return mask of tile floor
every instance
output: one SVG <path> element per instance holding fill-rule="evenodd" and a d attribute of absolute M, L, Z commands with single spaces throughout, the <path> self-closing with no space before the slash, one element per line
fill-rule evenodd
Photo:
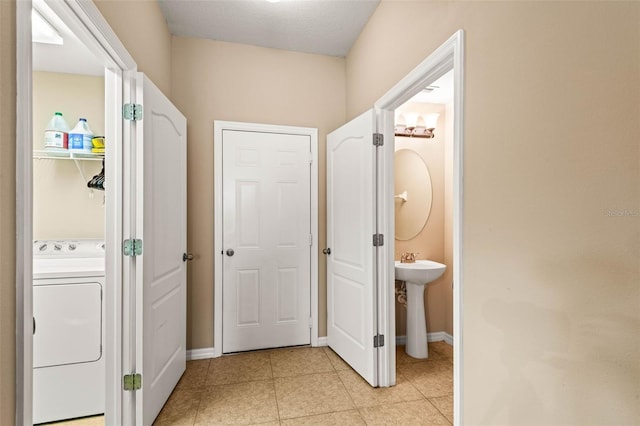
<path fill-rule="evenodd" d="M 186 371 L 173 393 L 163 408 L 154 425 L 194 426 L 239 424 L 288 425 L 451 425 L 453 418 L 453 348 L 444 342 L 429 343 L 430 359 L 418 360 L 407 356 L 402 346 L 397 347 L 397 385 L 389 388 L 372 388 L 329 348 L 292 348 L 253 352 L 188 362 Z M 56 424 L 69 426 L 102 425 L 101 417 Z"/>

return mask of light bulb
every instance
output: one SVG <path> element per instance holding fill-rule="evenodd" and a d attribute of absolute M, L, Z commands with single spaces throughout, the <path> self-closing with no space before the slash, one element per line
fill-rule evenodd
<path fill-rule="evenodd" d="M 435 129 L 437 126 L 437 121 L 439 117 L 439 113 L 431 113 L 433 114 L 428 114 L 425 118 L 425 127 L 428 129 Z"/>

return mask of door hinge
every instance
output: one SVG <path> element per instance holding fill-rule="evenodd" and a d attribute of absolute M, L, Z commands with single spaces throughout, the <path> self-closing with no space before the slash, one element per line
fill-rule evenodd
<path fill-rule="evenodd" d="M 141 389 L 142 385 L 142 374 L 130 374 L 128 375 L 124 375 L 123 380 L 124 391 L 133 391 Z"/>
<path fill-rule="evenodd" d="M 309 234 L 309 246 L 311 247 L 313 244 L 313 234 Z"/>
<path fill-rule="evenodd" d="M 136 104 L 128 103 L 123 105 L 123 118 L 127 120 L 134 121 L 142 120 L 143 116 L 142 115 L 143 110 L 141 104 Z"/>
<path fill-rule="evenodd" d="M 308 325 L 310 329 L 311 329 L 313 325 L 313 321 L 312 317 L 309 317 L 308 321 Z"/>
<path fill-rule="evenodd" d="M 125 239 L 123 246 L 123 252 L 125 256 L 133 257 L 141 255 L 143 253 L 142 244 L 142 239 Z"/>
<path fill-rule="evenodd" d="M 309 164 L 313 164 L 313 153 L 311 152 L 309 152 Z"/>
<path fill-rule="evenodd" d="M 374 348 L 383 347 L 384 345 L 384 335 L 378 335 L 374 336 Z"/>
<path fill-rule="evenodd" d="M 373 245 L 374 247 L 383 246 L 384 244 L 384 235 L 382 234 L 374 234 L 373 237 Z"/>
<path fill-rule="evenodd" d="M 373 145 L 376 146 L 383 146 L 384 144 L 384 135 L 381 133 L 374 133 L 373 136 Z"/>

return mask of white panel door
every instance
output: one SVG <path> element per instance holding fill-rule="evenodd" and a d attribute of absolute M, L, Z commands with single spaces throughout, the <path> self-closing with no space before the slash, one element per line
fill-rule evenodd
<path fill-rule="evenodd" d="M 329 134 L 327 138 L 327 246 L 331 250 L 327 258 L 328 345 L 356 371 L 373 386 L 377 386 L 377 352 L 373 341 L 377 331 L 376 320 L 375 249 L 373 245 L 373 235 L 376 229 L 375 181 L 376 175 L 376 157 L 373 135 L 375 131 L 375 113 L 370 110 Z"/>
<path fill-rule="evenodd" d="M 310 344 L 310 288 L 311 224 L 310 165 L 311 141 L 308 135 L 273 133 L 224 129 L 222 133 L 223 171 L 223 297 L 223 336 L 222 349 L 224 353 L 276 347 Z"/>
<path fill-rule="evenodd" d="M 151 425 L 174 388 L 186 368 L 186 267 L 182 257 L 186 250 L 186 119 L 150 80 L 138 72 L 136 100 L 143 105 L 143 120 L 136 123 L 136 233 L 143 241 L 143 255 L 136 257 L 136 371 L 142 374 L 142 387 L 136 395 L 136 425 Z"/>

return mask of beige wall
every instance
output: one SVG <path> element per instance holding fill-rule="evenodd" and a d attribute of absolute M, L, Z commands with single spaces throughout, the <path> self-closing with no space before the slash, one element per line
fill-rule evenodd
<path fill-rule="evenodd" d="M 10 425 L 14 423 L 15 415 L 15 264 L 15 186 L 15 161 L 16 79 L 15 45 L 16 41 L 15 30 L 15 0 L 2 0 L 0 4 L 0 198 L 0 343 L 0 403 L 0 425 Z"/>
<path fill-rule="evenodd" d="M 93 0 L 104 17 L 136 62 L 139 71 L 144 72 L 166 96 L 171 96 L 171 36 L 165 19 L 158 2 L 154 0 L 137 0 L 133 1 L 113 0 Z"/>
<path fill-rule="evenodd" d="M 408 149 L 417 153 L 427 166 L 431 180 L 432 196 L 431 209 L 427 223 L 417 236 L 409 240 L 395 240 L 395 259 L 399 260 L 402 252 L 418 252 L 417 259 L 427 259 L 447 264 L 447 269 L 441 278 L 431 283 L 425 288 L 424 297 L 427 327 L 428 333 L 445 331 L 450 334 L 454 334 L 452 328 L 447 328 L 447 324 L 452 324 L 452 310 L 450 293 L 452 292 L 452 267 L 445 259 L 452 257 L 445 252 L 445 236 L 451 234 L 451 229 L 445 226 L 452 223 L 446 220 L 445 213 L 445 200 L 452 195 L 445 192 L 445 152 L 447 136 L 445 106 L 440 105 L 408 102 L 399 108 L 397 112 L 410 112 L 424 114 L 436 113 L 440 114 L 433 139 L 427 139 L 400 137 L 395 137 L 395 150 Z M 406 308 L 396 301 L 396 335 L 401 336 L 406 335 Z M 415 170 L 406 170 L 403 172 L 413 174 L 413 179 L 419 180 L 423 176 L 417 176 Z M 404 170 L 395 169 L 396 176 Z M 409 193 L 409 203 L 415 198 Z"/>
<path fill-rule="evenodd" d="M 86 181 L 101 171 L 101 161 L 78 161 L 87 180 L 83 180 L 79 171 L 72 160 L 34 159 L 33 168 L 33 239 L 59 239 L 104 238 L 104 192 L 95 190 L 91 191 L 87 188 Z M 104 77 L 44 72 L 33 72 L 33 121 L 34 149 L 43 149 L 43 138 L 44 130 L 53 113 L 57 111 L 61 112 L 71 129 L 75 126 L 79 117 L 84 117 L 95 135 L 104 135 Z"/>
<path fill-rule="evenodd" d="M 640 292 L 640 154 L 640 4 L 636 2 L 382 2 L 347 57 L 347 115 L 352 118 L 367 108 L 417 64 L 461 27 L 465 30 L 464 212 L 462 309 L 464 357 L 463 372 L 464 423 L 472 425 L 579 424 L 636 424 L 640 416 L 638 397 L 640 390 Z"/>
<path fill-rule="evenodd" d="M 172 75 L 173 101 L 188 119 L 188 249 L 197 256 L 189 265 L 188 288 L 188 348 L 204 348 L 213 346 L 213 221 L 213 128 L 214 120 L 224 120 L 311 127 L 319 128 L 319 220 L 320 224 L 319 247 L 325 247 L 325 135 L 345 122 L 345 59 L 276 50 L 208 40 L 174 37 L 172 55 Z M 319 262 L 320 336 L 326 335 L 326 293 L 324 256 L 318 253 Z"/>

